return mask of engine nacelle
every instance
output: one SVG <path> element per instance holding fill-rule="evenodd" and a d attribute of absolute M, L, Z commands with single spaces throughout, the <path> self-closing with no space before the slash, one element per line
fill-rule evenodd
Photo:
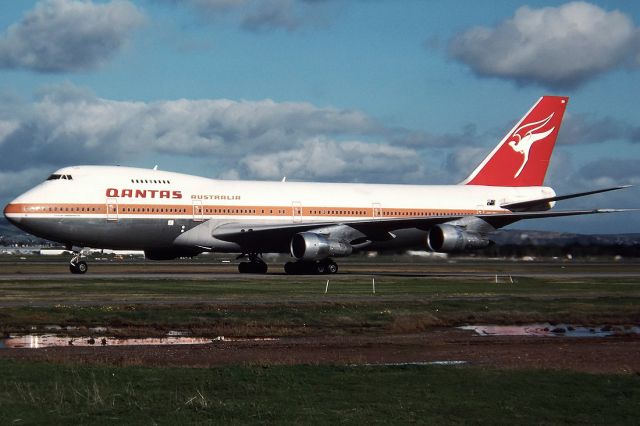
<path fill-rule="evenodd" d="M 349 256 L 353 250 L 352 246 L 347 243 L 336 240 L 331 240 L 322 235 L 311 232 L 303 232 L 294 235 L 290 244 L 290 251 L 292 256 L 297 259 L 308 261 L 321 260 L 331 256 L 336 257 Z"/>
<path fill-rule="evenodd" d="M 432 251 L 439 252 L 454 252 L 467 250 L 480 249 L 490 245 L 491 241 L 480 234 L 475 232 L 469 232 L 457 226 L 444 224 L 434 226 L 430 229 L 427 235 L 427 245 Z"/>

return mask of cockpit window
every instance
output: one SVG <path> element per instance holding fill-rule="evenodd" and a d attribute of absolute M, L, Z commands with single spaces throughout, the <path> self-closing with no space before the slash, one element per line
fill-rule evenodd
<path fill-rule="evenodd" d="M 57 180 L 61 179 L 68 180 L 72 180 L 72 176 L 70 175 L 52 174 L 46 179 L 49 180 Z"/>

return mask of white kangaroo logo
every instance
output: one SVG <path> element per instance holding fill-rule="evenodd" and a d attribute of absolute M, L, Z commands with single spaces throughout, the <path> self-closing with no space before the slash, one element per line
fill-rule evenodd
<path fill-rule="evenodd" d="M 550 134 L 554 131 L 555 127 L 553 127 L 547 131 L 539 133 L 533 133 L 542 128 L 550 121 L 554 114 L 554 112 L 545 119 L 533 123 L 529 123 L 524 125 L 515 131 L 509 144 L 515 152 L 523 154 L 523 160 L 522 164 L 514 176 L 515 179 L 520 175 L 528 161 L 529 157 L 529 153 L 532 145 L 536 142 L 546 138 Z"/>

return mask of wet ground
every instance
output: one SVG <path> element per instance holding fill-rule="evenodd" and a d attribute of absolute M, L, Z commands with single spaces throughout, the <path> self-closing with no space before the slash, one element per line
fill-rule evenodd
<path fill-rule="evenodd" d="M 213 338 L 203 337 L 192 337 L 181 331 L 171 331 L 161 337 L 116 337 L 99 334 L 107 331 L 108 327 L 96 327 L 88 329 L 89 334 L 83 335 L 65 333 L 76 331 L 75 327 L 65 328 L 58 326 L 48 326 L 44 328 L 58 333 L 11 334 L 0 339 L 0 349 L 38 349 L 58 347 L 90 347 L 123 346 L 135 347 L 148 346 L 165 346 L 214 344 L 218 342 L 270 342 L 282 340 L 276 337 L 243 338 L 219 336 Z M 640 337 L 640 326 L 612 326 L 608 325 L 594 326 L 582 326 L 567 324 L 540 323 L 524 325 L 472 325 L 456 327 L 457 329 L 472 332 L 479 336 L 489 337 L 512 336 L 575 338 L 639 337 Z"/>
<path fill-rule="evenodd" d="M 612 326 L 608 325 L 594 326 L 583 326 L 567 324 L 561 324 L 539 323 L 540 324 L 516 325 L 472 325 L 459 327 L 459 329 L 472 331 L 481 336 L 522 336 L 555 337 L 565 337 L 598 338 L 614 336 L 627 336 L 640 335 L 640 326 Z"/>
<path fill-rule="evenodd" d="M 149 346 L 199 345 L 213 343 L 223 341 L 229 342 L 252 341 L 266 341 L 279 340 L 276 338 L 231 338 L 220 336 L 213 338 L 184 336 L 182 332 L 169 332 L 165 337 L 124 338 L 93 334 L 84 336 L 57 334 L 41 334 L 11 335 L 0 339 L 0 349 L 39 349 L 57 347 L 91 347 L 124 346 L 134 347 Z"/>
<path fill-rule="evenodd" d="M 449 362 L 454 361 L 484 367 L 517 369 L 526 368 L 558 369 L 602 373 L 640 374 L 640 337 L 636 335 L 613 336 L 599 339 L 516 336 L 480 336 L 466 330 L 437 329 L 426 332 L 407 335 L 286 338 L 270 340 L 238 339 L 212 341 L 206 344 L 121 346 L 113 345 L 60 346 L 36 349 L 20 348 L 0 350 L 0 358 L 15 358 L 53 362 L 98 363 L 122 365 L 177 366 L 207 367 L 238 364 L 250 365 L 333 364 L 337 365 Z"/>

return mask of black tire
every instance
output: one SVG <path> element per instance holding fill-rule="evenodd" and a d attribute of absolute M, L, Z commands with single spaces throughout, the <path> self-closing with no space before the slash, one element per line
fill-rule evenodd
<path fill-rule="evenodd" d="M 242 262 L 238 264 L 238 269 L 239 273 L 249 273 L 262 274 L 266 273 L 268 269 L 268 265 L 263 262 Z"/>
<path fill-rule="evenodd" d="M 262 262 L 259 262 L 255 264 L 255 269 L 254 273 L 262 274 L 266 274 L 268 269 L 268 265 L 266 263 Z"/>
<path fill-rule="evenodd" d="M 336 274 L 338 271 L 338 265 L 334 262 L 330 262 L 327 266 L 327 273 L 332 274 Z"/>
<path fill-rule="evenodd" d="M 297 261 L 295 262 L 289 262 L 285 263 L 284 268 L 286 273 L 292 275 L 296 275 L 311 274 L 315 273 L 315 264 L 301 261 Z"/>
<path fill-rule="evenodd" d="M 321 261 L 316 263 L 314 268 L 313 271 L 314 272 L 317 274 L 323 274 L 327 273 L 327 265 L 325 262 Z"/>
<path fill-rule="evenodd" d="M 73 274 L 77 274 L 79 273 L 78 269 L 76 265 L 70 264 L 69 267 L 70 272 Z"/>
<path fill-rule="evenodd" d="M 79 274 L 85 274 L 88 270 L 88 266 L 86 262 L 82 261 L 80 261 L 76 266 L 78 275 Z"/>
<path fill-rule="evenodd" d="M 284 266 L 284 270 L 286 274 L 295 274 L 295 263 L 293 262 L 286 262 Z"/>

